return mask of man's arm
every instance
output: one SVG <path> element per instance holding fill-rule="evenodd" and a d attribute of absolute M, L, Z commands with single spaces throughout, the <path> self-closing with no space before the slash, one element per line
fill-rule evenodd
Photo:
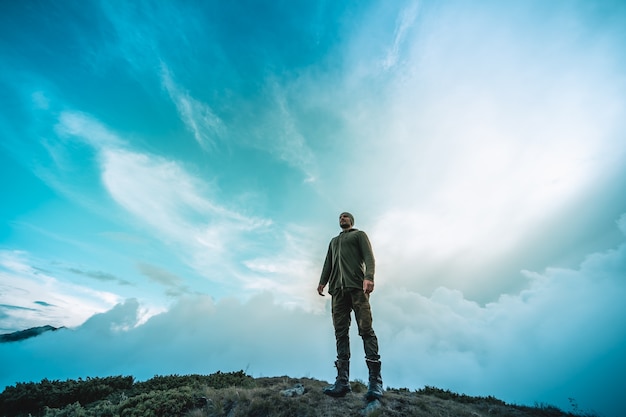
<path fill-rule="evenodd" d="M 327 253 L 322 271 L 318 286 L 317 291 L 320 296 L 324 296 L 323 291 L 325 287 L 329 280 L 332 267 L 332 256 L 331 243 L 329 245 Z"/>
<path fill-rule="evenodd" d="M 366 233 L 361 231 L 359 238 L 359 242 L 361 253 L 363 257 L 363 261 L 365 264 L 365 280 L 370 280 L 373 284 L 375 272 L 375 261 L 372 248 L 368 237 Z"/>
<path fill-rule="evenodd" d="M 364 279 L 363 282 L 363 291 L 365 294 L 369 294 L 373 292 L 374 290 L 374 283 L 373 281 L 368 279 Z"/>
<path fill-rule="evenodd" d="M 323 292 L 325 285 L 323 284 L 319 284 L 317 290 L 318 294 L 321 296 L 325 296 L 325 294 L 323 294 Z"/>
<path fill-rule="evenodd" d="M 360 250 L 363 257 L 363 261 L 365 265 L 365 276 L 363 282 L 363 291 L 367 296 L 374 291 L 374 285 L 375 263 L 373 252 L 368 236 L 365 232 L 361 232 L 359 239 Z"/>

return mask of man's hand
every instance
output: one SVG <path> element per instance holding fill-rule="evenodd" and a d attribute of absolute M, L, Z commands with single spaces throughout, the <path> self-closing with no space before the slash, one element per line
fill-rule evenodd
<path fill-rule="evenodd" d="M 323 292 L 325 285 L 319 284 L 321 285 L 318 285 L 317 291 L 320 296 L 326 296 L 323 293 Z"/>
<path fill-rule="evenodd" d="M 369 294 L 373 292 L 374 290 L 374 282 L 370 280 L 365 279 L 363 282 L 363 291 L 365 294 Z"/>

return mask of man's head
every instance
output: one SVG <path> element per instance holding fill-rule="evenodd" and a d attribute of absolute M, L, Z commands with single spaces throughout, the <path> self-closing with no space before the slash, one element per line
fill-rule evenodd
<path fill-rule="evenodd" d="M 344 212 L 340 214 L 339 219 L 339 223 L 341 228 L 345 230 L 352 228 L 354 225 L 354 218 L 352 214 L 348 212 Z"/>

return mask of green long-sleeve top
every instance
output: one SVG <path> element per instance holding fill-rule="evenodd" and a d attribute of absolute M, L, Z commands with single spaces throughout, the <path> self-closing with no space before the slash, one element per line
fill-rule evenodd
<path fill-rule="evenodd" d="M 352 288 L 363 289 L 363 279 L 374 281 L 375 262 L 370 242 L 365 232 L 355 229 L 349 229 L 342 232 L 331 240 L 325 260 L 320 279 L 319 284 L 324 285 L 329 284 L 329 292 L 332 296 L 338 289 Z"/>

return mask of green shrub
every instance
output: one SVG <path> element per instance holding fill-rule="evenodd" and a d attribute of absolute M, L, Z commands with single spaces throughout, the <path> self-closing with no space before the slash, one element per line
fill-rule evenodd
<path fill-rule="evenodd" d="M 108 401 L 101 401 L 90 406 L 91 407 L 83 408 L 78 402 L 67 406 L 61 409 L 57 409 L 46 407 L 43 417 L 118 417 L 118 406 Z"/>
<path fill-rule="evenodd" d="M 149 393 L 144 393 L 130 398 L 121 404 L 118 409 L 120 417 L 171 417 L 182 416 L 191 410 L 201 405 L 201 397 L 198 392 L 189 387 L 182 387 L 163 391 L 153 391 Z"/>
<path fill-rule="evenodd" d="M 363 393 L 367 391 L 367 386 L 363 381 L 359 380 L 355 380 L 350 383 L 352 391 L 355 393 Z"/>
<path fill-rule="evenodd" d="M 254 379 L 241 370 L 236 372 L 223 373 L 219 371 L 210 375 L 199 375 L 195 374 L 189 375 L 182 375 L 156 376 L 144 382 L 139 382 L 134 385 L 134 394 L 143 393 L 148 393 L 152 391 L 173 389 L 186 386 L 195 387 L 200 387 L 205 386 L 218 389 L 236 386 L 248 387 L 254 385 Z"/>
<path fill-rule="evenodd" d="M 219 371 L 210 375 L 186 375 L 156 376 L 144 382 L 134 382 L 133 376 L 120 376 L 60 381 L 44 379 L 40 382 L 18 383 L 14 386 L 7 387 L 0 395 L 0 408 L 3 416 L 14 417 L 33 415 L 40 415 L 45 412 L 52 417 L 56 412 L 60 416 L 78 416 L 82 412 L 92 413 L 90 404 L 100 401 L 109 400 L 109 403 L 118 404 L 131 397 L 156 391 L 174 390 L 183 387 L 198 389 L 202 387 L 210 387 L 218 389 L 234 386 L 245 387 L 250 387 L 254 385 L 254 379 L 242 371 L 225 373 Z M 100 409 L 96 410 L 99 416 L 108 417 L 112 412 L 109 406 L 100 405 Z"/>
<path fill-rule="evenodd" d="M 77 402 L 72 404 L 68 405 L 61 409 L 57 409 L 45 407 L 44 417 L 88 417 L 85 409 Z"/>
<path fill-rule="evenodd" d="M 496 398 L 491 396 L 485 397 L 474 397 L 463 394 L 458 394 L 451 391 L 429 386 L 425 386 L 425 387 L 415 392 L 419 394 L 435 396 L 435 397 L 446 400 L 451 400 L 460 403 L 468 404 L 483 403 L 495 405 L 505 405 L 505 402 Z"/>
<path fill-rule="evenodd" d="M 103 399 L 115 392 L 132 389 L 133 377 L 114 376 L 116 377 L 94 378 L 61 381 L 44 379 L 38 383 L 18 383 L 14 386 L 7 387 L 0 395 L 0 409 L 8 416 L 17 416 L 33 414 L 39 414 L 47 407 L 57 409 L 63 409 L 68 405 L 76 403 L 87 404 Z"/>

